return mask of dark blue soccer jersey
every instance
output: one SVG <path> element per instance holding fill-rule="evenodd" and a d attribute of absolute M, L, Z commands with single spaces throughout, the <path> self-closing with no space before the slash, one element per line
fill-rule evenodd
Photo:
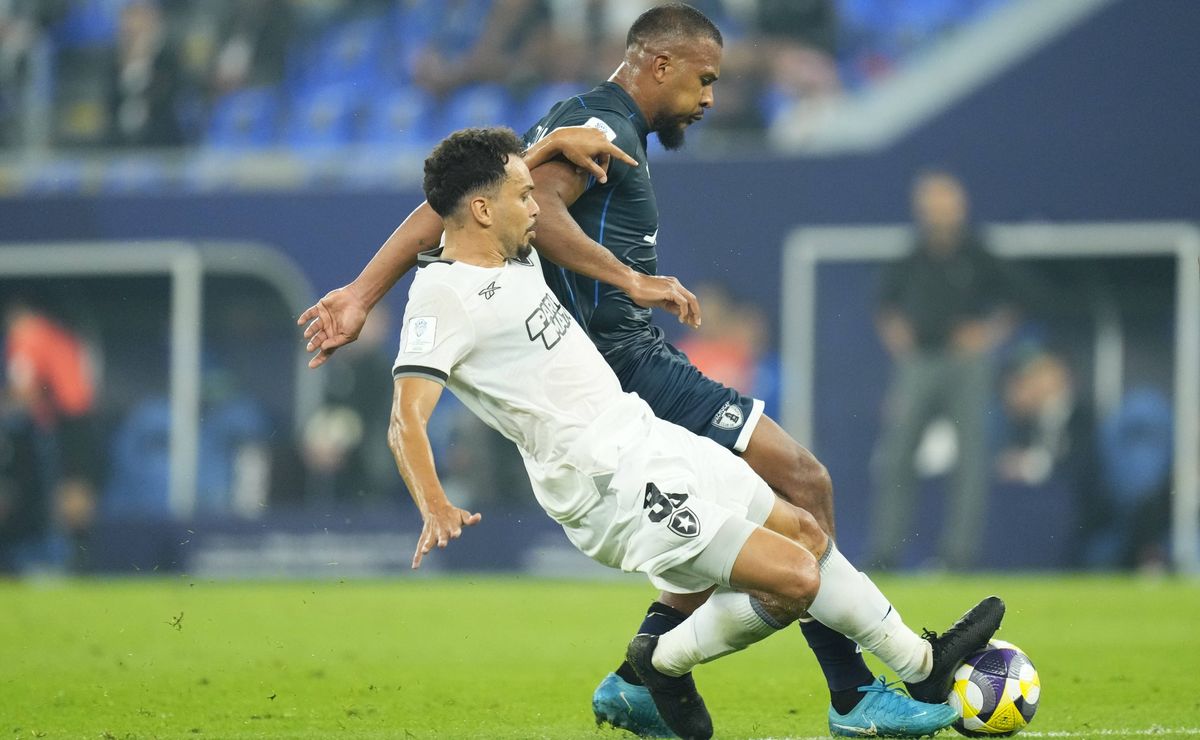
<path fill-rule="evenodd" d="M 651 310 L 637 306 L 622 290 L 562 268 L 543 256 L 542 267 L 548 285 L 587 333 L 616 374 L 624 390 L 639 394 L 652 408 L 656 415 L 737 451 L 743 451 L 762 411 L 762 402 L 744 396 L 702 375 L 682 353 L 667 343 L 661 330 L 651 324 Z M 615 159 L 610 162 L 606 184 L 590 179 L 587 188 L 568 211 L 587 236 L 611 251 L 621 262 L 646 275 L 657 273 L 658 210 L 646 157 L 646 141 L 651 129 L 633 99 L 618 84 L 606 82 L 588 92 L 562 100 L 524 136 L 527 146 L 562 126 L 592 126 L 604 132 L 610 140 L 640 163 L 635 169 Z"/>
<path fill-rule="evenodd" d="M 658 227 L 658 210 L 650 179 L 645 147 L 649 126 L 631 97 L 617 84 L 606 82 L 590 91 L 561 101 L 525 135 L 526 144 L 531 144 L 558 127 L 586 125 L 600 129 L 618 146 L 640 163 L 636 169 L 614 159 L 610 164 L 608 180 L 604 185 L 590 178 L 588 188 L 570 208 L 570 214 L 588 236 L 611 251 L 623 263 L 640 272 L 650 275 L 657 273 L 656 243 Z M 603 353 L 617 344 L 635 339 L 650 326 L 650 310 L 636 305 L 620 289 L 570 272 L 543 258 L 543 269 L 548 283 Z"/>

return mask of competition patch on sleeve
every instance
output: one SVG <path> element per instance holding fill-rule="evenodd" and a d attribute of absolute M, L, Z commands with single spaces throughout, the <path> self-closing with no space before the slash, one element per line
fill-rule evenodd
<path fill-rule="evenodd" d="M 405 340 L 402 352 L 409 353 L 422 353 L 430 351 L 434 345 L 437 321 L 437 317 L 415 317 L 410 319 L 405 330 Z"/>
<path fill-rule="evenodd" d="M 590 117 L 583 125 L 586 127 L 594 128 L 602 132 L 610 143 L 616 139 L 616 132 L 604 121 L 596 117 Z"/>

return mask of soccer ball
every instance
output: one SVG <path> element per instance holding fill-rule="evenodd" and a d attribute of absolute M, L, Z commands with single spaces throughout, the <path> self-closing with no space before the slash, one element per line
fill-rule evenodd
<path fill-rule="evenodd" d="M 1002 736 L 1013 735 L 1029 723 L 1037 710 L 1040 696 L 1040 680 L 1035 667 L 1027 655 L 1018 647 L 1005 641 L 992 639 L 985 648 L 969 656 L 957 669 L 948 702 L 958 712 L 959 718 L 953 725 L 958 732 L 969 737 Z"/>

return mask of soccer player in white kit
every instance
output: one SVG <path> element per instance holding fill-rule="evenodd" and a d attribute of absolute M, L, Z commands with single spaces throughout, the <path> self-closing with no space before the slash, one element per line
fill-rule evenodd
<path fill-rule="evenodd" d="M 799 618 L 816 618 L 871 651 L 910 685 L 933 681 L 948 695 L 954 670 L 964 657 L 985 644 L 998 627 L 1005 607 L 995 596 L 984 600 L 941 636 L 915 634 L 870 579 L 845 559 L 808 513 L 777 498 L 748 465 L 712 441 L 656 418 L 645 401 L 620 390 L 619 382 L 598 351 L 546 285 L 531 245 L 538 210 L 529 171 L 520 156 L 522 142 L 508 129 L 466 129 L 445 139 L 425 162 L 426 200 L 445 222 L 445 246 L 418 271 L 411 288 L 396 362 L 389 445 L 425 523 L 412 561 L 415 569 L 434 547 L 444 547 L 482 517 L 451 504 L 438 479 L 425 427 L 445 385 L 482 420 L 518 445 L 539 503 L 583 553 L 611 567 L 645 573 L 656 587 L 681 594 L 716 589 L 712 597 L 682 624 L 660 637 L 640 634 L 629 645 L 628 656 L 670 728 L 683 738 L 710 738 L 713 725 L 690 675 L 693 666 L 749 646 Z M 948 727 L 956 717 L 946 704 L 927 704 L 927 711 Z M 896 691 L 881 681 L 878 690 L 880 712 Z"/>

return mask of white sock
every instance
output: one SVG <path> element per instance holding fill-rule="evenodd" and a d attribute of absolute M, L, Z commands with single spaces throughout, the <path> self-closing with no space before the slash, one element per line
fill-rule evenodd
<path fill-rule="evenodd" d="M 932 651 L 930 643 L 917 635 L 904 624 L 898 612 L 865 573 L 858 572 L 836 548 L 831 539 L 826 553 L 820 561 L 821 580 L 818 592 L 809 610 L 809 614 L 831 628 L 845 635 L 873 654 L 905 681 L 918 681 L 928 677 L 932 666 Z"/>
<path fill-rule="evenodd" d="M 681 676 L 691 671 L 694 666 L 740 650 L 774 633 L 784 626 L 772 618 L 757 600 L 747 594 L 722 587 L 717 589 L 704 604 L 680 624 L 660 637 L 651 661 L 655 668 L 666 675 Z"/>

